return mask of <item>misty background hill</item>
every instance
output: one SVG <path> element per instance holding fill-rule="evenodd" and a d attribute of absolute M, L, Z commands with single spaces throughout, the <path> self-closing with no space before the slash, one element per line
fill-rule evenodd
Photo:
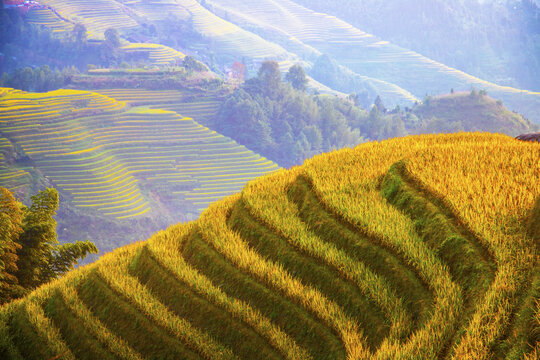
<path fill-rule="evenodd" d="M 403 47 L 411 49 L 445 64 L 477 76 L 500 84 L 540 91 L 540 2 L 536 0 L 461 0 L 457 1 L 429 0 L 408 1 L 396 0 L 381 1 L 371 0 L 348 0 L 338 1 L 316 0 L 298 0 L 296 2 L 314 10 L 334 15 L 370 33 Z"/>

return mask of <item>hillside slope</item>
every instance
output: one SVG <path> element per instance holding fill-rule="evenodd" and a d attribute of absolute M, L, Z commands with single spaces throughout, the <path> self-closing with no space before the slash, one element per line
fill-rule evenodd
<path fill-rule="evenodd" d="M 482 131 L 494 133 L 502 133 L 513 136 L 534 131 L 540 128 L 517 113 L 508 110 L 501 101 L 496 101 L 492 98 L 474 90 L 473 92 L 463 92 L 432 97 L 426 97 L 424 101 L 413 107 L 412 111 L 423 123 L 418 130 L 423 133 L 439 133 L 446 127 L 455 131 Z"/>
<path fill-rule="evenodd" d="M 456 135 L 418 136 L 371 143 L 311 158 L 301 167 L 284 170 L 249 183 L 242 192 L 211 205 L 197 221 L 172 227 L 143 242 L 116 250 L 91 266 L 84 267 L 18 301 L 0 307 L 0 357 L 10 359 L 84 358 L 286 359 L 412 359 L 487 359 L 492 358 L 533 359 L 540 350 L 538 234 L 540 194 L 540 144 L 523 142 L 501 135 L 465 133 Z"/>

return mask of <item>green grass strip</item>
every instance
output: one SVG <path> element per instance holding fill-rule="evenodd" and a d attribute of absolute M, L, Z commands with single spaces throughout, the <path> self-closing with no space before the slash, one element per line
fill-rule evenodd
<path fill-rule="evenodd" d="M 522 359 L 524 354 L 531 353 L 534 349 L 535 344 L 540 344 L 540 270 L 537 269 L 532 282 L 530 290 L 522 296 L 520 309 L 513 317 L 513 322 L 506 331 L 506 337 L 494 351 L 496 355 L 495 358 L 504 358 L 508 360 L 518 360 Z"/>
<path fill-rule="evenodd" d="M 10 316 L 11 318 L 12 306 L 10 305 L 4 305 L 0 310 L 0 359 L 24 360 L 23 358 L 13 341 L 8 323 Z"/>
<path fill-rule="evenodd" d="M 45 314 L 37 299 L 28 296 L 24 301 L 17 302 L 12 311 L 12 315 L 9 323 L 10 329 L 10 336 L 24 359 L 50 359 L 58 356 L 66 360 L 75 359 L 74 355 L 63 341 L 59 331 Z"/>
<path fill-rule="evenodd" d="M 397 294 L 403 301 L 417 328 L 428 318 L 433 304 L 433 295 L 421 277 L 412 270 L 405 260 L 389 249 L 380 245 L 382 241 L 371 237 L 365 232 L 328 211 L 320 201 L 311 188 L 309 179 L 300 174 L 288 191 L 289 199 L 297 205 L 301 219 L 323 240 L 334 244 L 341 250 L 345 251 L 348 256 L 364 263 L 374 272 L 382 276 L 391 284 Z"/>
<path fill-rule="evenodd" d="M 147 248 L 151 251 L 152 257 L 178 279 L 187 284 L 196 292 L 235 317 L 243 321 L 265 338 L 289 360 L 307 360 L 312 359 L 307 351 L 299 346 L 284 332 L 258 311 L 246 303 L 226 295 L 222 290 L 203 275 L 186 263 L 180 253 L 180 249 L 187 236 L 193 229 L 194 223 L 174 225 L 166 230 L 156 233 L 147 244 Z"/>
<path fill-rule="evenodd" d="M 495 264 L 488 250 L 484 249 L 480 241 L 463 225 L 459 219 L 442 201 L 431 194 L 406 170 L 406 164 L 401 161 L 391 166 L 381 183 L 381 193 L 388 201 L 409 216 L 415 223 L 416 230 L 422 238 L 436 253 L 449 268 L 454 280 L 461 286 L 464 303 L 464 309 L 456 330 L 469 322 L 478 304 L 481 304 L 484 297 L 494 279 L 495 271 Z M 439 356 L 444 357 L 459 340 L 460 333 L 454 331 L 454 336 L 443 348 Z"/>
<path fill-rule="evenodd" d="M 416 229 L 423 238 L 437 253 L 445 262 L 456 280 L 463 288 L 468 298 L 472 297 L 476 299 L 486 291 L 493 280 L 496 267 L 495 262 L 487 249 L 483 247 L 482 243 L 443 202 L 434 195 L 428 192 L 407 170 L 404 162 L 398 162 L 390 168 L 381 185 L 382 194 L 387 200 L 410 216 L 415 222 Z"/>
<path fill-rule="evenodd" d="M 12 307 L 8 324 L 9 330 L 9 334 L 16 348 L 24 359 L 30 360 L 34 359 L 39 360 L 52 358 L 52 357 L 58 355 L 53 353 L 48 347 L 46 342 L 38 336 L 37 332 L 31 324 L 23 302 L 18 302 L 15 304 L 9 305 Z"/>
<path fill-rule="evenodd" d="M 127 360 L 142 360 L 142 357 L 131 348 L 121 339 L 117 337 L 108 330 L 91 312 L 82 302 L 79 298 L 76 289 L 72 286 L 61 286 L 60 291 L 64 302 L 67 307 L 73 314 L 79 318 L 79 322 L 82 323 L 86 331 L 90 333 L 109 349 L 110 352 L 116 354 L 117 357 Z"/>

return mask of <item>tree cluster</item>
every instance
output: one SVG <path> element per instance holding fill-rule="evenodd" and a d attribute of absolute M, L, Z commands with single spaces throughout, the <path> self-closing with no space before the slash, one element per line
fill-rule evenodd
<path fill-rule="evenodd" d="M 94 64 L 107 67 L 114 58 L 110 55 L 110 50 L 101 44 L 87 41 L 87 31 L 84 25 L 76 24 L 71 32 L 61 34 L 52 32 L 49 28 L 28 23 L 23 20 L 17 11 L 7 10 L 0 14 L 0 52 L 4 54 L 5 59 L 4 69 L 0 69 L 0 71 L 8 72 L 16 68 L 24 68 L 25 66 L 48 65 L 52 68 L 61 68 L 74 66 L 81 70 L 85 70 L 88 64 Z"/>
<path fill-rule="evenodd" d="M 309 73 L 309 75 L 318 81 L 335 90 L 345 93 L 355 93 L 355 103 L 365 108 L 369 108 L 372 104 L 377 95 L 376 90 L 366 81 L 350 70 L 341 66 L 327 54 L 323 54 L 318 57 Z"/>
<path fill-rule="evenodd" d="M 0 188 L 0 304 L 22 296 L 39 286 L 60 276 L 73 268 L 76 263 L 90 253 L 97 253 L 98 251 L 95 245 L 88 240 L 60 245 L 57 240 L 55 215 L 59 204 L 58 192 L 52 188 L 46 189 L 31 197 L 32 201 L 31 207 L 27 207 L 16 201 L 12 194 L 6 188 Z"/>
<path fill-rule="evenodd" d="M 30 67 L 21 68 L 17 68 L 10 73 L 4 73 L 0 79 L 0 87 L 8 87 L 17 88 L 25 91 L 40 92 L 44 92 L 65 87 L 70 84 L 72 77 L 80 72 L 74 66 L 62 69 L 62 71 L 55 69 L 53 72 L 48 65 L 44 65 L 34 69 Z"/>
<path fill-rule="evenodd" d="M 66 79 L 66 72 L 73 73 L 75 68 L 79 71 L 84 71 L 90 66 L 108 67 L 117 66 L 128 57 L 120 50 L 121 44 L 120 35 L 116 29 L 110 28 L 105 31 L 105 40 L 100 42 L 88 41 L 87 36 L 88 31 L 82 23 L 75 24 L 71 32 L 61 33 L 54 33 L 47 27 L 30 24 L 23 20 L 17 11 L 7 10 L 0 13 L 0 51 L 4 56 L 3 64 L 0 64 L 0 73 L 11 73 L 10 77 L 21 77 L 22 82 L 28 83 L 31 77 L 30 70 L 35 71 L 38 79 L 32 88 L 40 88 L 39 80 L 40 72 L 44 73 L 42 77 L 47 77 L 46 82 L 62 84 L 57 73 L 50 74 L 44 64 L 51 69 L 69 69 L 60 73 Z M 13 84 L 18 84 L 14 81 L 9 82 Z M 50 86 L 44 86 L 50 89 Z"/>
<path fill-rule="evenodd" d="M 295 165 L 316 154 L 338 148 L 355 145 L 365 140 L 358 130 L 350 127 L 351 121 L 349 107 L 351 102 L 330 96 L 306 94 L 307 80 L 304 70 L 298 66 L 293 66 L 285 77 L 289 82 L 284 82 L 277 63 L 272 61 L 265 61 L 261 66 L 256 77 L 248 80 L 231 95 L 223 105 L 213 126 L 218 131 L 285 167 Z"/>

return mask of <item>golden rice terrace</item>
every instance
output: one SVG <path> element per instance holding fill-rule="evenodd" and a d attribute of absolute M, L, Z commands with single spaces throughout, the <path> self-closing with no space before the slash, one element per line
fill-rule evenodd
<path fill-rule="evenodd" d="M 540 143 L 521 142 L 505 136 L 482 134 L 458 134 L 454 135 L 412 137 L 370 143 L 320 156 L 290 170 L 282 170 L 249 183 L 241 192 L 209 206 L 197 221 L 172 227 L 143 242 L 117 250 L 20 300 L 0 307 L 0 359 L 459 359 L 537 359 L 540 352 L 540 273 L 539 269 L 540 209 Z"/>

